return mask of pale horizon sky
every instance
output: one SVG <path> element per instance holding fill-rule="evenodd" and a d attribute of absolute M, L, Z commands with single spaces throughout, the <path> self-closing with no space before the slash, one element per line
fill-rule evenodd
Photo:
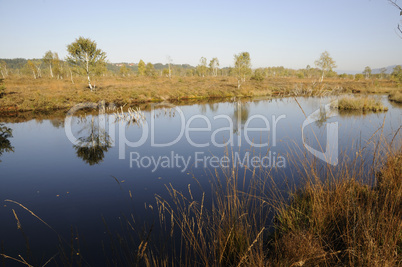
<path fill-rule="evenodd" d="M 304 68 L 308 65 L 314 66 L 314 62 L 326 49 L 334 59 L 339 67 L 335 70 L 362 72 L 366 65 L 373 69 L 402 64 L 401 37 L 397 35 L 396 27 L 401 18 L 397 9 L 384 0 L 353 0 L 269 1 L 190 1 L 100 1 L 80 0 L 65 1 L 35 0 L 0 0 L 0 22 L 2 26 L 0 46 L 0 58 L 40 58 L 49 50 L 57 52 L 62 59 L 67 55 L 66 46 L 80 36 L 93 39 L 106 54 L 110 63 L 126 62 L 138 63 L 141 58 L 146 62 L 166 63 L 169 55 L 175 64 L 183 64 L 198 65 L 200 57 L 205 57 L 209 60 L 217 56 L 221 67 L 233 66 L 233 55 L 243 51 L 250 53 L 253 68 L 273 66 L 282 66 L 295 69 Z"/>

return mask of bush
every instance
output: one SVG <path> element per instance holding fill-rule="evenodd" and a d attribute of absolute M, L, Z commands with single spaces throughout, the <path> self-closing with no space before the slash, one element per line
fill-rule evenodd
<path fill-rule="evenodd" d="M 364 75 L 362 74 L 356 74 L 355 76 L 355 80 L 358 81 L 364 79 Z"/>
<path fill-rule="evenodd" d="M 259 82 L 264 80 L 264 74 L 262 70 L 261 69 L 257 69 L 254 71 L 254 75 L 251 78 L 251 80 L 259 81 Z"/>

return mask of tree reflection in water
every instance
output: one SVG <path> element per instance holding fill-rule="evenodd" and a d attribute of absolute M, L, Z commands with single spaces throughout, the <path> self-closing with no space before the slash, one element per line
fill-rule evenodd
<path fill-rule="evenodd" d="M 234 109 L 232 117 L 233 121 L 233 132 L 236 134 L 240 134 L 241 129 L 243 129 L 245 124 L 246 123 L 248 119 L 250 114 L 250 110 L 249 103 L 240 101 L 236 101 L 238 102 L 234 102 Z"/>
<path fill-rule="evenodd" d="M 105 130 L 101 127 L 100 127 L 99 123 L 95 123 L 94 117 L 92 117 L 91 122 L 89 126 L 89 135 L 87 136 L 78 138 L 78 144 L 73 146 L 76 151 L 77 156 L 83 160 L 86 164 L 93 165 L 98 164 L 104 160 L 105 154 L 112 145 L 113 141 Z"/>
<path fill-rule="evenodd" d="M 0 124 L 0 158 L 4 152 L 14 152 L 14 148 L 11 145 L 9 138 L 12 138 L 12 129 L 5 126 L 3 125 L 5 124 Z M 1 159 L 0 161 L 1 163 Z"/>

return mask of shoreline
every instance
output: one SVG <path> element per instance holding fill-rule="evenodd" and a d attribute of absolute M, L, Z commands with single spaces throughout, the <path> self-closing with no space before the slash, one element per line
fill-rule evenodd
<path fill-rule="evenodd" d="M 69 81 L 44 78 L 34 80 L 23 77 L 14 77 L 4 80 L 5 92 L 0 101 L 0 117 L 11 115 L 16 112 L 52 112 L 56 110 L 67 110 L 79 103 L 107 101 L 106 103 L 114 103 L 121 106 L 126 105 L 130 106 L 167 101 L 172 103 L 208 100 L 226 100 L 232 98 L 270 97 L 305 96 L 324 96 L 350 93 L 358 95 L 365 94 L 395 94 L 401 91 L 397 83 L 390 80 L 370 80 L 358 81 L 343 79 L 328 79 L 321 83 L 317 83 L 315 79 L 279 78 L 267 78 L 262 81 L 255 81 L 251 80 L 244 83 L 241 88 L 237 88 L 235 77 L 221 77 L 175 77 L 171 79 L 163 77 L 152 78 L 144 77 L 100 77 L 96 83 L 100 84 L 95 92 L 90 92 L 84 79 L 79 79 L 73 84 Z"/>

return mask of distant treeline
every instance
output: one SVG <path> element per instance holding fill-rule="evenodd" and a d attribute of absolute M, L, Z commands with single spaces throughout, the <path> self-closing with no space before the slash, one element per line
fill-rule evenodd
<path fill-rule="evenodd" d="M 209 67 L 205 58 L 201 58 L 199 66 L 192 66 L 188 64 L 166 64 L 158 63 L 154 64 L 150 63 L 145 64 L 141 59 L 139 63 L 106 63 L 106 69 L 99 73 L 103 76 L 151 76 L 155 77 L 160 76 L 177 76 L 181 77 L 190 76 L 198 76 L 202 77 L 209 76 L 236 76 L 236 69 L 232 67 L 219 68 L 219 63 L 214 65 L 209 64 Z M 67 63 L 63 60 L 59 59 L 55 52 L 51 61 L 45 59 L 45 57 L 41 59 L 26 59 L 22 58 L 8 59 L 0 59 L 0 77 L 4 78 L 10 75 L 25 76 L 30 76 L 36 79 L 43 77 L 55 77 L 59 79 L 74 77 L 74 75 Z M 270 67 L 253 69 L 249 76 L 252 80 L 263 80 L 264 78 L 275 77 L 314 78 L 319 79 L 322 74 L 322 69 L 311 67 L 307 64 L 306 68 L 297 70 L 286 68 L 282 66 L 276 67 Z M 396 78 L 398 81 L 402 74 L 402 70 L 401 66 L 396 66 L 390 74 L 385 68 L 379 73 L 373 74 L 369 66 L 360 74 L 339 74 L 332 70 L 325 73 L 325 77 L 332 78 L 338 77 L 338 78 L 359 80 L 364 79 L 381 79 Z"/>

